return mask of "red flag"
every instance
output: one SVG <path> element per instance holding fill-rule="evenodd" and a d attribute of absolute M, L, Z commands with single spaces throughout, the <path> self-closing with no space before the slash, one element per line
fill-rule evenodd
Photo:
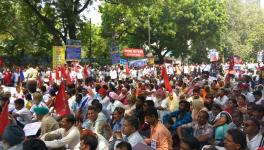
<path fill-rule="evenodd" d="M 41 76 L 38 76 L 38 80 L 37 78 L 38 82 L 37 80 L 38 84 L 38 86 L 40 89 L 42 85 L 42 81 Z"/>
<path fill-rule="evenodd" d="M 70 114 L 70 111 L 67 98 L 66 96 L 65 87 L 63 83 L 64 82 L 62 82 L 59 87 L 58 93 L 54 102 L 54 109 L 55 109 L 57 114 L 61 116 L 68 114 Z"/>
<path fill-rule="evenodd" d="M 126 64 L 126 74 L 129 75 L 130 73 L 130 69 L 127 61 Z"/>
<path fill-rule="evenodd" d="M 59 71 L 57 66 L 55 69 L 55 76 L 56 80 L 59 80 L 60 76 L 59 75 Z"/>
<path fill-rule="evenodd" d="M 8 102 L 5 102 L 4 106 L 0 115 L 0 135 L 1 137 L 3 133 L 5 128 L 9 123 L 9 121 L 8 114 L 9 116 L 8 107 Z"/>
<path fill-rule="evenodd" d="M 67 85 L 71 85 L 72 83 L 70 75 L 70 71 L 68 71 L 67 76 Z"/>
<path fill-rule="evenodd" d="M 89 74 L 87 70 L 87 66 L 85 65 L 84 64 L 83 70 L 85 77 L 89 77 Z"/>
<path fill-rule="evenodd" d="M 166 70 L 166 69 L 163 65 L 162 70 L 162 75 L 164 79 L 164 82 L 166 90 L 171 93 L 172 91 L 172 87 L 171 89 L 170 83 Z"/>
<path fill-rule="evenodd" d="M 49 81 L 49 85 L 52 86 L 53 84 L 52 72 L 50 71 Z"/>
<path fill-rule="evenodd" d="M 66 72 L 64 66 L 61 66 L 61 74 L 64 79 L 68 78 L 67 77 Z"/>

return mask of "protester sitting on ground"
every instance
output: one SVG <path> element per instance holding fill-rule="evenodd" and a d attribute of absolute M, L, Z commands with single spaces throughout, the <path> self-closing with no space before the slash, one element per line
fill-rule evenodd
<path fill-rule="evenodd" d="M 127 116 L 126 118 L 125 116 L 124 127 L 122 130 L 122 132 L 118 131 L 115 132 L 113 136 L 113 139 L 111 143 L 116 146 L 116 145 L 122 141 L 125 141 L 131 144 L 132 148 L 133 147 L 137 144 L 141 142 L 142 144 L 144 141 L 142 137 L 139 133 L 138 130 L 139 126 L 138 119 L 134 117 Z"/>
<path fill-rule="evenodd" d="M 228 101 L 228 96 L 227 98 L 225 89 L 222 88 L 222 90 L 221 88 L 217 94 L 218 95 L 214 100 L 215 103 L 220 105 L 223 110 L 225 108 Z"/>
<path fill-rule="evenodd" d="M 59 129 L 59 123 L 52 117 L 47 113 L 49 113 L 49 109 L 45 107 L 37 107 L 33 109 L 35 110 L 34 111 L 36 115 L 37 119 L 37 120 L 41 122 L 41 137 L 45 134 L 52 131 Z"/>
<path fill-rule="evenodd" d="M 119 96 L 114 92 L 110 92 L 109 94 L 110 102 L 107 107 L 106 109 L 111 113 L 113 113 L 116 108 L 118 107 L 122 107 L 123 109 L 123 105 L 119 100 Z"/>
<path fill-rule="evenodd" d="M 110 124 L 111 124 L 112 131 L 113 133 L 117 131 L 121 131 L 123 129 L 124 119 L 124 112 L 125 110 L 121 107 L 116 107 L 112 115 L 112 119 Z"/>
<path fill-rule="evenodd" d="M 73 115 L 70 114 L 68 115 L 63 116 L 61 122 L 60 121 L 61 128 L 58 129 L 54 131 L 50 132 L 47 133 L 42 136 L 42 141 L 43 139 L 45 143 L 48 148 L 58 148 L 64 146 L 66 146 L 66 149 L 74 150 L 75 146 L 80 142 L 80 133 L 77 127 L 75 127 L 75 123 L 76 121 Z M 45 141 L 45 137 L 50 134 L 59 136 L 62 138 L 60 139 L 59 139 L 51 141 Z"/>
<path fill-rule="evenodd" d="M 148 138 L 144 139 L 144 142 L 149 145 L 156 145 L 157 146 L 153 148 L 155 148 L 158 150 L 172 150 L 172 138 L 171 134 L 167 128 L 157 119 L 159 119 L 157 110 L 153 107 L 150 108 L 146 110 L 144 118 L 145 118 L 145 122 L 147 122 L 151 127 L 151 131 L 150 138 Z M 155 142 L 153 143 L 151 144 L 151 142 Z"/>
<path fill-rule="evenodd" d="M 199 144 L 202 148 L 202 146 L 208 144 L 213 137 L 213 130 L 214 130 L 212 126 L 208 123 L 209 115 L 207 112 L 202 110 L 202 111 L 199 112 L 198 116 L 197 121 L 194 121 L 190 123 L 182 125 L 177 128 L 177 133 L 181 139 L 184 137 L 192 137 L 192 136 L 198 140 Z M 189 130 L 190 129 L 192 130 Z"/>
<path fill-rule="evenodd" d="M 141 123 L 139 119 L 139 126 L 140 124 L 139 128 L 139 132 L 142 136 L 147 137 L 149 137 L 150 133 L 150 125 L 146 122 Z M 155 104 L 154 103 L 152 100 L 146 100 L 143 105 L 143 110 L 142 114 L 144 117 L 144 113 L 148 108 L 153 107 L 154 107 Z"/>
<path fill-rule="evenodd" d="M 262 92 L 257 90 L 258 91 L 254 91 L 253 94 L 255 99 L 254 103 L 259 105 L 263 105 L 264 100 L 263 102 L 264 99 L 262 97 Z"/>
<path fill-rule="evenodd" d="M 244 134 L 241 130 L 237 129 L 231 129 L 229 130 L 228 130 L 226 135 L 225 138 L 224 142 L 224 146 L 226 150 L 246 150 L 247 148 L 246 142 L 246 138 L 245 133 Z"/>
<path fill-rule="evenodd" d="M 33 98 L 32 102 L 33 104 L 30 110 L 33 114 L 34 115 L 35 115 L 34 110 L 35 107 L 47 107 L 48 109 L 47 105 L 43 102 L 43 97 L 41 93 L 40 92 L 37 92 L 33 93 Z"/>
<path fill-rule="evenodd" d="M 200 89 L 197 87 L 196 86 L 193 90 L 193 93 L 192 98 L 191 96 L 188 100 L 189 103 L 190 101 L 192 114 L 192 119 L 196 121 L 198 116 L 198 112 L 204 108 L 204 102 L 202 98 L 200 96 Z"/>
<path fill-rule="evenodd" d="M 173 112 L 176 111 L 179 107 L 179 99 L 176 94 L 177 93 L 171 92 L 170 91 L 168 98 L 167 96 L 168 108 L 169 112 Z"/>
<path fill-rule="evenodd" d="M 213 145 L 207 145 L 202 148 L 202 150 L 248 150 L 247 148 L 247 144 L 246 137 L 245 133 L 238 129 L 230 129 L 229 131 L 228 129 L 226 136 L 225 134 L 224 147 L 221 147 Z M 258 149 L 253 149 L 256 150 Z"/>
<path fill-rule="evenodd" d="M 15 109 L 12 113 L 12 115 L 15 119 L 16 117 L 17 123 L 17 124 L 23 128 L 26 124 L 31 123 L 32 119 L 31 121 L 32 117 L 32 113 L 25 107 L 24 99 L 20 98 L 16 100 L 15 101 Z"/>
<path fill-rule="evenodd" d="M 116 150 L 132 150 L 132 147 L 130 143 L 126 142 L 122 141 L 124 142 L 120 142 L 118 145 L 117 143 Z"/>
<path fill-rule="evenodd" d="M 230 114 L 228 112 L 222 111 L 221 106 L 217 104 L 214 104 L 212 108 L 212 111 L 215 117 L 214 121 L 212 123 L 213 127 L 215 128 L 214 133 L 214 138 L 218 144 L 223 144 L 224 136 L 228 128 L 228 124 L 232 122 L 232 118 Z"/>
<path fill-rule="evenodd" d="M 43 141 L 39 139 L 28 139 L 30 140 L 25 140 L 25 142 L 23 142 L 23 150 L 48 150 L 48 149 Z"/>
<path fill-rule="evenodd" d="M 238 95 L 237 99 L 238 109 L 244 114 L 248 113 L 247 112 L 247 101 L 245 96 L 241 94 L 242 95 Z"/>
<path fill-rule="evenodd" d="M 3 148 L 5 150 L 22 150 L 23 148 L 23 142 L 25 138 L 25 134 L 22 128 L 16 125 L 10 125 L 6 126 L 6 127 L 2 136 L 2 140 Z"/>
<path fill-rule="evenodd" d="M 232 114 L 231 117 L 232 115 L 232 121 L 228 126 L 228 130 L 231 129 L 241 129 L 239 130 L 243 131 L 243 114 L 237 109 L 235 109 Z"/>
<path fill-rule="evenodd" d="M 260 124 L 258 120 L 254 118 L 248 118 L 250 119 L 246 119 L 243 124 L 244 124 L 244 127 L 243 131 L 245 132 L 246 136 L 247 145 L 249 150 L 257 150 L 259 148 L 264 146 L 263 134 L 260 131 Z"/>
<path fill-rule="evenodd" d="M 94 135 L 82 135 L 80 142 L 80 148 L 78 149 L 83 150 L 96 150 L 98 145 L 98 141 L 96 136 Z"/>
<path fill-rule="evenodd" d="M 97 149 L 98 150 L 108 150 L 109 148 L 109 143 L 107 139 L 106 139 L 101 135 L 97 133 L 95 133 L 88 129 L 85 129 L 81 130 L 81 140 L 83 136 L 95 136 L 98 142 Z M 78 148 L 78 146 L 75 147 Z"/>
<path fill-rule="evenodd" d="M 180 146 L 180 150 L 198 150 L 200 149 L 199 146 L 200 148 L 199 140 L 198 142 L 197 138 L 190 136 L 188 137 L 184 137 L 181 139 Z"/>
<path fill-rule="evenodd" d="M 186 124 L 192 121 L 191 113 L 189 111 L 190 107 L 190 103 L 186 101 L 180 101 L 179 104 L 179 110 L 176 111 L 168 114 L 163 117 L 163 122 L 167 128 L 173 131 L 175 131 L 177 127 L 182 126 L 180 125 Z M 177 118 L 176 119 L 174 122 L 173 117 Z"/>
<path fill-rule="evenodd" d="M 232 114 L 235 109 L 237 109 L 238 105 L 237 107 L 237 103 L 236 99 L 231 98 L 229 99 L 228 100 L 224 109 L 224 111 L 229 112 L 227 113 Z"/>
<path fill-rule="evenodd" d="M 104 118 L 101 117 L 103 116 L 98 116 L 98 112 L 96 108 L 97 107 L 91 106 L 88 107 L 87 118 L 82 125 L 82 128 L 87 129 L 89 129 L 96 133 L 101 134 L 102 136 L 103 132 L 103 127 L 106 123 L 106 119 Z"/>
<path fill-rule="evenodd" d="M 264 106 L 260 105 L 254 105 L 253 108 L 253 114 L 252 112 L 253 117 L 257 119 L 258 121 L 259 119 L 260 125 L 260 129 L 263 134 L 264 132 Z"/>

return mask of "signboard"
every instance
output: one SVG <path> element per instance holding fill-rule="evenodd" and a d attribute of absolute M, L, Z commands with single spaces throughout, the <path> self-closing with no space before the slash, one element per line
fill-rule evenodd
<path fill-rule="evenodd" d="M 257 62 L 262 62 L 263 58 L 263 51 L 259 51 L 257 54 Z"/>
<path fill-rule="evenodd" d="M 144 53 L 143 49 L 128 48 L 124 48 L 123 51 L 123 55 L 126 57 L 144 57 Z"/>
<path fill-rule="evenodd" d="M 120 63 L 120 57 L 119 53 L 112 53 L 112 64 L 115 64 Z"/>
<path fill-rule="evenodd" d="M 67 61 L 72 60 L 80 60 L 81 58 L 81 47 L 75 46 L 67 46 L 66 49 L 66 59 Z"/>
<path fill-rule="evenodd" d="M 69 61 L 73 61 L 80 60 L 81 58 L 81 42 L 82 41 L 78 40 L 67 39 L 66 44 L 67 44 L 66 47 L 66 60 Z"/>
<path fill-rule="evenodd" d="M 63 65 L 65 62 L 65 47 L 63 46 L 53 46 L 53 68 L 54 68 L 59 65 Z"/>
<path fill-rule="evenodd" d="M 142 67 L 146 65 L 147 65 L 148 61 L 148 59 L 141 59 L 139 60 L 129 61 L 129 67 Z"/>
<path fill-rule="evenodd" d="M 209 57 L 211 62 L 214 62 L 219 60 L 219 54 L 217 50 L 215 49 L 211 49 L 209 52 Z"/>
<path fill-rule="evenodd" d="M 75 45 L 80 46 L 81 44 L 81 40 L 77 40 L 67 39 L 66 41 L 66 45 Z"/>
<path fill-rule="evenodd" d="M 126 65 L 127 60 L 125 59 L 120 59 L 120 64 L 125 65 Z"/>

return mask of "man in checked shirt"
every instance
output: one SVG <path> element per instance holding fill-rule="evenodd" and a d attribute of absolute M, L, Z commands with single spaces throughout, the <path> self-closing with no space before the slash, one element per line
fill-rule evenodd
<path fill-rule="evenodd" d="M 188 134 L 190 134 L 189 129 L 193 130 L 192 131 L 192 136 L 194 136 L 199 142 L 201 147 L 202 145 L 208 144 L 209 140 L 213 138 L 213 127 L 208 122 L 209 116 L 207 112 L 203 110 L 201 110 L 198 115 L 197 120 L 198 121 L 194 121 L 187 124 L 185 124 L 177 128 L 177 133 L 180 139 L 184 137 L 188 136 Z"/>

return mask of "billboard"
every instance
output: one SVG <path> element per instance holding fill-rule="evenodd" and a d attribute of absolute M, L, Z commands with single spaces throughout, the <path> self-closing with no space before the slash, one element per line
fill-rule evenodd
<path fill-rule="evenodd" d="M 116 64 L 120 63 L 120 54 L 118 53 L 112 53 L 112 64 Z"/>
<path fill-rule="evenodd" d="M 75 46 L 67 46 L 66 49 L 66 58 L 67 62 L 69 60 L 80 60 L 81 58 L 81 47 Z"/>
<path fill-rule="evenodd" d="M 128 57 L 144 57 L 144 53 L 143 49 L 129 48 L 123 48 L 123 56 Z"/>
<path fill-rule="evenodd" d="M 69 61 L 73 61 L 80 60 L 81 58 L 81 42 L 82 41 L 78 40 L 67 39 L 66 44 L 67 44 L 66 47 L 66 60 Z"/>
<path fill-rule="evenodd" d="M 63 65 L 65 62 L 65 47 L 63 46 L 53 46 L 53 59 L 52 57 L 53 61 L 53 68 L 54 68 L 59 65 Z"/>

